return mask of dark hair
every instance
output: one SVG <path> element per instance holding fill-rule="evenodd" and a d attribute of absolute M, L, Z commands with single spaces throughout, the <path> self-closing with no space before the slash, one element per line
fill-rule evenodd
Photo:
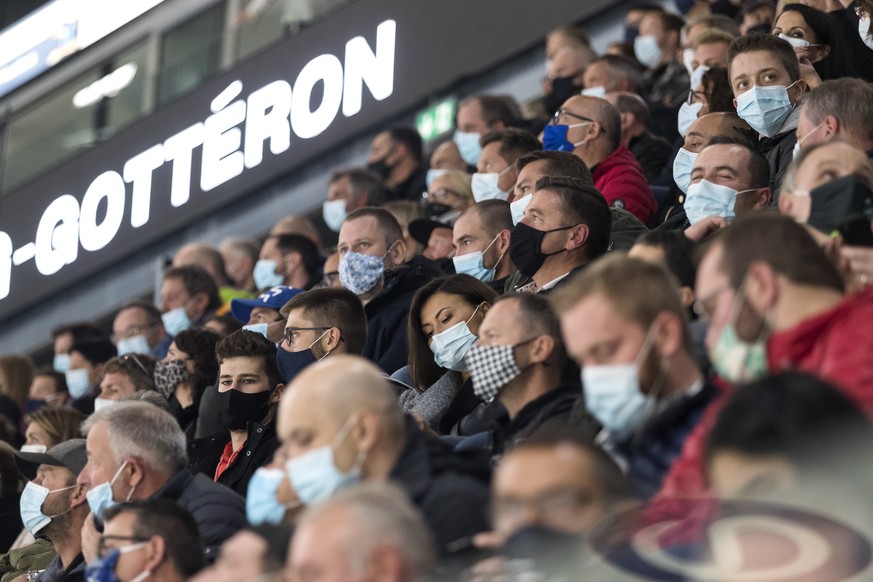
<path fill-rule="evenodd" d="M 804 4 L 786 4 L 781 12 L 774 20 L 774 25 L 781 15 L 789 11 L 799 12 L 808 26 L 812 29 L 816 36 L 816 44 L 830 46 L 829 55 L 812 65 L 822 80 L 835 79 L 845 77 L 856 77 L 860 74 L 855 65 L 855 61 L 846 42 L 839 32 L 831 15 Z"/>
<path fill-rule="evenodd" d="M 497 298 L 497 293 L 488 285 L 471 276 L 464 274 L 455 274 L 435 279 L 422 286 L 415 294 L 410 305 L 407 328 L 409 363 L 409 374 L 415 388 L 427 389 L 446 371 L 436 364 L 433 353 L 422 331 L 421 310 L 427 300 L 437 293 L 444 293 L 460 297 L 472 307 L 484 303 L 493 304 Z"/>
<path fill-rule="evenodd" d="M 747 141 L 731 137 L 719 136 L 712 137 L 704 148 L 714 145 L 725 145 L 738 146 L 748 150 L 750 156 L 749 163 L 750 179 L 752 188 L 762 188 L 769 187 L 770 181 L 770 167 L 768 162 L 753 144 Z"/>
<path fill-rule="evenodd" d="M 517 128 L 511 127 L 488 132 L 480 138 L 480 146 L 484 148 L 487 145 L 494 142 L 500 142 L 499 155 L 511 164 L 523 155 L 542 149 L 542 144 L 534 135 L 527 131 Z"/>
<path fill-rule="evenodd" d="M 417 162 L 421 161 L 423 157 L 423 147 L 421 135 L 415 128 L 407 126 L 392 126 L 387 131 L 393 141 L 403 145 Z"/>
<path fill-rule="evenodd" d="M 703 91 L 706 94 L 709 106 L 709 113 L 722 112 L 735 112 L 736 110 L 733 104 L 733 95 L 727 69 L 720 67 L 712 67 L 702 75 L 701 80 Z"/>
<path fill-rule="evenodd" d="M 316 275 L 321 264 L 321 256 L 318 248 L 312 240 L 305 236 L 300 234 L 280 234 L 271 236 L 276 242 L 277 247 L 285 254 L 294 253 L 298 253 L 301 257 L 304 269 L 308 275 L 310 284 L 314 282 L 313 280 Z"/>
<path fill-rule="evenodd" d="M 603 62 L 607 67 L 613 76 L 627 78 L 629 85 L 628 90 L 639 94 L 644 85 L 644 74 L 645 68 L 634 59 L 627 56 L 610 54 L 606 54 L 592 61 L 592 63 Z M 630 50 L 633 51 L 632 45 Z"/>
<path fill-rule="evenodd" d="M 195 363 L 195 371 L 191 376 L 190 381 L 194 385 L 195 401 L 206 388 L 215 385 L 217 379 L 218 365 L 215 355 L 215 346 L 221 339 L 219 335 L 210 330 L 188 329 L 181 332 L 173 338 L 173 342 L 179 350 L 187 354 Z"/>
<path fill-rule="evenodd" d="M 281 308 L 280 313 L 287 317 L 290 312 L 296 310 L 302 311 L 305 318 L 310 319 L 315 327 L 337 327 L 349 353 L 359 355 L 363 352 L 367 337 L 367 317 L 362 303 L 358 296 L 346 289 L 326 287 L 311 290 L 297 295 L 291 299 Z"/>
<path fill-rule="evenodd" d="M 561 333 L 560 319 L 545 295 L 524 293 L 518 293 L 499 297 L 494 304 L 506 301 L 517 301 L 518 315 L 518 322 L 525 329 L 538 336 L 549 336 L 553 339 L 555 346 L 550 357 L 550 364 L 556 366 L 559 376 L 567 361 L 568 357 Z"/>
<path fill-rule="evenodd" d="M 262 572 L 267 573 L 278 572 L 282 570 L 286 563 L 288 552 L 293 531 L 293 527 L 289 524 L 283 523 L 275 524 L 265 523 L 248 529 L 252 533 L 262 538 L 266 543 L 266 550 L 262 558 Z"/>
<path fill-rule="evenodd" d="M 55 339 L 60 336 L 66 334 L 70 334 L 74 342 L 81 339 L 97 339 L 106 337 L 106 335 L 100 328 L 93 324 L 84 322 L 77 322 L 79 323 L 66 324 L 58 327 L 52 330 L 52 338 Z"/>
<path fill-rule="evenodd" d="M 777 273 L 785 276 L 794 283 L 827 288 L 841 292 L 845 290 L 843 279 L 825 252 L 804 228 L 790 217 L 769 213 L 752 213 L 719 232 L 711 244 L 721 246 L 723 254 L 719 270 L 728 275 L 732 288 L 739 289 L 751 264 L 756 261 L 764 261 Z"/>
<path fill-rule="evenodd" d="M 163 280 L 170 279 L 178 279 L 188 294 L 192 298 L 199 293 L 203 293 L 208 297 L 207 311 L 213 311 L 219 308 L 222 304 L 216 284 L 209 274 L 204 268 L 194 265 L 185 265 L 187 266 L 171 267 L 164 272 Z"/>
<path fill-rule="evenodd" d="M 663 251 L 666 265 L 670 271 L 676 278 L 681 286 L 693 288 L 695 284 L 696 273 L 695 254 L 695 245 L 682 231 L 665 229 L 657 229 L 647 232 L 638 237 L 634 244 L 655 247 Z"/>
<path fill-rule="evenodd" d="M 584 245 L 585 256 L 590 262 L 605 254 L 608 248 L 611 236 L 612 220 L 612 214 L 608 204 L 603 196 L 594 186 L 574 178 L 547 176 L 538 180 L 535 187 L 537 191 L 543 189 L 551 191 L 558 196 L 564 220 L 573 226 L 583 224 L 588 226 L 589 232 L 588 237 Z"/>
<path fill-rule="evenodd" d="M 812 123 L 817 125 L 823 122 L 828 115 L 832 115 L 840 121 L 840 130 L 866 141 L 873 141 L 873 85 L 859 78 L 842 78 L 825 81 L 813 90 L 805 94 L 803 98 L 803 109 L 806 115 Z"/>
<path fill-rule="evenodd" d="M 105 336 L 98 339 L 84 339 L 74 340 L 70 352 L 77 351 L 90 363 L 94 366 L 104 363 L 116 356 L 117 352 L 115 345 L 108 339 Z"/>
<path fill-rule="evenodd" d="M 759 51 L 767 51 L 776 55 L 785 69 L 792 82 L 799 80 L 801 77 L 799 64 L 795 53 L 790 43 L 776 36 L 765 33 L 753 33 L 748 35 L 739 37 L 733 40 L 729 47 L 728 54 L 728 73 L 730 78 L 734 59 L 740 54 Z"/>
<path fill-rule="evenodd" d="M 168 499 L 149 499 L 147 500 L 121 503 L 105 510 L 104 521 L 110 521 L 122 513 L 129 512 L 135 515 L 131 534 L 146 541 L 155 535 L 163 539 L 167 559 L 184 578 L 192 576 L 204 567 L 204 549 L 197 524 L 189 512 L 178 504 Z"/>
<path fill-rule="evenodd" d="M 463 212 L 463 214 L 475 212 L 478 216 L 481 227 L 484 232 L 488 237 L 492 238 L 496 237 L 498 233 L 504 230 L 511 230 L 514 226 L 512 220 L 510 206 L 508 202 L 501 200 L 494 199 L 490 200 L 484 200 L 475 204 Z"/>
<path fill-rule="evenodd" d="M 214 315 L 208 318 L 204 324 L 214 322 L 221 327 L 221 331 L 217 331 L 220 337 L 225 337 L 243 328 L 243 323 L 234 318 L 231 313 L 226 313 L 222 315 Z"/>
<path fill-rule="evenodd" d="M 380 206 L 386 202 L 391 196 L 390 191 L 381 178 L 373 172 L 365 168 L 359 168 L 355 167 L 335 171 L 331 176 L 329 182 L 333 183 L 345 178 L 349 180 L 351 195 L 356 198 L 366 191 L 367 194 L 367 204 L 370 206 Z"/>
<path fill-rule="evenodd" d="M 635 116 L 636 121 L 645 127 L 649 127 L 650 117 L 650 111 L 648 106 L 644 100 L 638 95 L 634 93 L 622 92 L 616 95 L 616 100 L 615 107 L 621 113 L 630 113 Z"/>
<path fill-rule="evenodd" d="M 127 376 L 134 386 L 135 390 L 155 390 L 154 377 L 154 373 L 156 365 L 156 360 L 152 356 L 141 354 L 130 353 L 110 359 L 106 364 L 104 371 L 105 374 L 112 373 L 122 373 Z"/>
<path fill-rule="evenodd" d="M 55 387 L 55 394 L 59 393 L 68 392 L 65 374 L 57 371 L 52 368 L 51 365 L 46 365 L 39 368 L 34 372 L 33 377 L 44 376 L 49 377 L 53 380 Z"/>
<path fill-rule="evenodd" d="M 463 106 L 474 101 L 479 103 L 481 108 L 483 120 L 488 127 L 493 127 L 497 122 L 501 122 L 507 127 L 514 126 L 517 121 L 515 113 L 505 97 L 492 95 L 476 95 L 464 99 L 458 106 L 458 111 Z"/>
<path fill-rule="evenodd" d="M 677 41 L 681 41 L 678 37 L 685 24 L 684 19 L 677 15 L 666 11 L 657 11 L 652 14 L 658 18 L 665 33 L 673 32 L 677 32 Z"/>
<path fill-rule="evenodd" d="M 21 479 L 21 475 L 18 470 L 15 461 L 14 450 L 9 442 L 3 441 L 0 445 L 0 497 L 7 498 L 17 497 L 18 493 L 19 483 Z"/>
<path fill-rule="evenodd" d="M 555 177 L 566 177 L 575 178 L 593 185 L 593 180 L 589 169 L 585 163 L 577 156 L 569 152 L 552 151 L 538 150 L 523 156 L 517 160 L 516 167 L 518 172 L 531 163 L 538 161 L 545 161 L 546 170 L 544 175 Z"/>
<path fill-rule="evenodd" d="M 151 325 L 155 325 L 161 322 L 161 312 L 153 303 L 143 300 L 137 300 L 125 304 L 116 312 L 116 316 L 123 311 L 130 309 L 140 309 L 144 311 L 149 324 Z"/>
<path fill-rule="evenodd" d="M 785 372 L 760 379 L 736 389 L 727 400 L 709 434 L 706 453 L 709 462 L 718 451 L 731 451 L 755 457 L 779 456 L 790 462 L 802 478 L 806 471 L 815 471 L 836 476 L 845 474 L 847 458 L 845 447 L 850 444 L 852 463 L 864 457 L 861 451 L 871 452 L 873 441 L 873 425 L 867 415 L 850 399 L 833 385 L 811 374 L 796 372 Z"/>
<path fill-rule="evenodd" d="M 346 216 L 344 223 L 364 217 L 371 217 L 376 220 L 379 231 L 384 235 L 386 242 L 386 247 L 389 247 L 398 241 L 403 239 L 403 231 L 397 219 L 388 211 L 384 209 L 371 206 L 366 206 L 353 211 Z"/>
<path fill-rule="evenodd" d="M 225 337 L 216 344 L 215 355 L 219 368 L 228 359 L 245 357 L 252 358 L 261 358 L 263 365 L 263 370 L 266 375 L 270 393 L 274 395 L 279 384 L 284 384 L 284 380 L 278 368 L 277 359 L 277 346 L 260 333 L 242 329 Z M 278 402 L 272 402 L 263 420 L 258 421 L 264 425 L 269 424 L 275 417 L 278 407 Z"/>

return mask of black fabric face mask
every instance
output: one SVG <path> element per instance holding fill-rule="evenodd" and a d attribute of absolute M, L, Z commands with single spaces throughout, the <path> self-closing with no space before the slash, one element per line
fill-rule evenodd
<path fill-rule="evenodd" d="M 847 244 L 861 246 L 873 246 L 873 231 L 870 226 L 873 221 L 873 191 L 854 175 L 849 175 L 826 183 L 810 191 L 811 205 L 808 224 L 827 235 L 838 230 Z"/>
<path fill-rule="evenodd" d="M 552 81 L 552 91 L 544 96 L 543 102 L 547 112 L 550 115 L 557 111 L 566 100 L 573 96 L 581 93 L 581 88 L 573 83 L 573 78 L 577 75 L 570 75 L 570 76 L 554 78 Z"/>
<path fill-rule="evenodd" d="M 379 175 L 382 179 L 386 179 L 390 173 L 392 169 L 387 163 L 384 157 L 380 160 L 367 164 L 367 169 Z"/>
<path fill-rule="evenodd" d="M 261 423 L 269 410 L 272 391 L 261 392 L 253 394 L 247 394 L 234 389 L 219 393 L 218 401 L 221 418 L 227 429 L 231 431 L 245 431 L 248 422 Z"/>
<path fill-rule="evenodd" d="M 424 213 L 426 218 L 436 219 L 441 216 L 451 211 L 453 209 L 449 206 L 444 204 L 436 203 L 426 203 L 424 207 Z"/>
<path fill-rule="evenodd" d="M 545 231 L 541 231 L 519 222 L 512 230 L 509 252 L 511 259 L 520 272 L 527 277 L 532 277 L 541 267 L 547 257 L 561 253 L 564 249 L 548 254 L 542 252 L 541 245 L 546 234 L 569 229 L 576 225 Z"/>

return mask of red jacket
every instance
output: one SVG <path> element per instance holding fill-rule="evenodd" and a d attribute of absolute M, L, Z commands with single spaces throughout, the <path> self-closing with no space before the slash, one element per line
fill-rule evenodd
<path fill-rule="evenodd" d="M 636 216 L 641 222 L 646 223 L 657 210 L 657 205 L 642 168 L 637 160 L 626 146 L 620 145 L 616 150 L 598 164 L 592 171 L 592 177 L 596 188 L 603 194 L 609 205 L 625 209 Z"/>

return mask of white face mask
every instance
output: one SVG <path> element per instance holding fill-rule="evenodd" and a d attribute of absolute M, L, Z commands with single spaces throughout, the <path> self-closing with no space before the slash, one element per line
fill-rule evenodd
<path fill-rule="evenodd" d="M 498 173 L 481 173 L 477 172 L 472 175 L 472 191 L 475 203 L 477 203 L 485 200 L 496 199 L 504 201 L 508 199 L 508 193 L 501 191 L 498 184 L 501 176 L 512 168 L 514 164 L 510 164 Z"/>
<path fill-rule="evenodd" d="M 339 199 L 335 200 L 328 200 L 323 203 L 322 214 L 323 219 L 328 227 L 334 232 L 339 232 L 347 213 L 346 208 L 348 202 L 344 199 Z"/>
<path fill-rule="evenodd" d="M 679 189 L 683 192 L 687 194 L 691 179 L 691 173 L 698 154 L 689 151 L 682 147 L 678 152 L 674 160 L 673 169 L 673 173 L 674 181 Z"/>
<path fill-rule="evenodd" d="M 690 75 L 694 72 L 694 68 L 692 65 L 694 58 L 694 49 L 689 47 L 683 50 L 683 63 Z M 692 87 L 694 86 L 692 83 Z"/>
<path fill-rule="evenodd" d="M 518 199 L 517 199 L 510 204 L 510 207 L 513 224 L 517 225 L 524 217 L 525 210 L 532 198 L 532 194 L 528 194 Z"/>
<path fill-rule="evenodd" d="M 718 216 L 732 221 L 735 217 L 734 208 L 738 192 L 731 188 L 713 183 L 705 180 L 689 185 L 684 206 L 687 218 L 692 225 L 697 223 L 709 216 Z"/>
<path fill-rule="evenodd" d="M 859 19 L 859 25 L 858 27 L 859 35 L 861 39 L 867 47 L 873 50 L 873 39 L 870 35 L 871 21 L 870 17 Z"/>

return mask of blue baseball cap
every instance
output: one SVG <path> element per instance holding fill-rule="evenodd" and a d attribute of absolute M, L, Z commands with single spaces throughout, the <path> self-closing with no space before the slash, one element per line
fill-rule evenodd
<path fill-rule="evenodd" d="M 235 298 L 231 300 L 230 307 L 231 313 L 234 318 L 244 324 L 248 322 L 252 311 L 256 307 L 268 308 L 278 311 L 293 297 L 303 292 L 302 289 L 286 286 L 277 286 L 261 293 L 256 299 L 243 299 Z"/>

